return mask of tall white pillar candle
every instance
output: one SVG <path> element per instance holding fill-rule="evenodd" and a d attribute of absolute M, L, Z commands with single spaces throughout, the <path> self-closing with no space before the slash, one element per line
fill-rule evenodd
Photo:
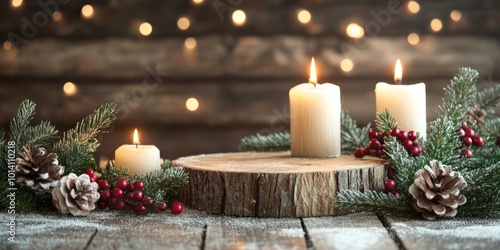
<path fill-rule="evenodd" d="M 291 155 L 295 157 L 339 157 L 341 154 L 341 144 L 340 121 L 341 111 L 340 92 L 340 88 L 336 85 L 330 83 L 316 84 L 316 74 L 313 58 L 311 66 L 311 76 L 310 83 L 302 83 L 292 88 L 289 93 L 291 122 L 290 126 L 291 136 Z"/>
<path fill-rule="evenodd" d="M 160 151 L 156 146 L 152 145 L 139 145 L 137 129 L 134 132 L 134 144 L 132 145 L 128 144 L 120 146 L 115 152 L 115 166 L 128 168 L 129 174 L 144 174 L 148 172 L 160 169 Z"/>
<path fill-rule="evenodd" d="M 388 109 L 394 117 L 398 123 L 399 128 L 406 131 L 415 130 L 425 141 L 426 135 L 426 92 L 424 83 L 419 83 L 410 85 L 390 84 L 383 82 L 378 82 L 375 89 L 376 97 L 376 112 L 379 113 L 386 109 Z M 399 58 L 396 65 L 395 82 L 397 83 L 401 82 L 402 74 L 402 67 Z"/>

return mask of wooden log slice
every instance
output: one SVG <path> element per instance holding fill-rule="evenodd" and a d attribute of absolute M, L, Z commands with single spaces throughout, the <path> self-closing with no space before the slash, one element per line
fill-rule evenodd
<path fill-rule="evenodd" d="M 333 205 L 338 191 L 345 189 L 363 190 L 384 190 L 385 169 L 382 162 L 379 158 L 366 157 L 362 159 L 357 159 L 350 155 L 343 155 L 338 158 L 299 158 L 291 157 L 289 152 L 243 152 L 241 153 L 226 153 L 190 156 L 177 159 L 172 164 L 184 167 L 189 174 L 189 183 L 181 189 L 180 198 L 187 206 L 210 213 L 237 216 L 268 217 L 303 217 L 335 215 L 340 213 Z"/>

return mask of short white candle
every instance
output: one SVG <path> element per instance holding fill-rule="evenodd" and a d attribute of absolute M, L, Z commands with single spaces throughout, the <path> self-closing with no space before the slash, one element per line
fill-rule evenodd
<path fill-rule="evenodd" d="M 134 134 L 134 145 L 127 144 L 119 147 L 115 152 L 115 166 L 128 168 L 129 174 L 144 174 L 148 172 L 160 169 L 160 151 L 156 146 L 152 145 L 140 145 L 137 129 L 135 129 Z"/>
<path fill-rule="evenodd" d="M 341 143 L 340 120 L 341 113 L 340 88 L 336 85 L 330 83 L 316 84 L 316 72 L 313 57 L 311 65 L 311 76 L 309 82 L 300 84 L 292 88 L 289 93 L 291 122 L 290 126 L 291 136 L 291 155 L 295 157 L 339 157 L 341 154 Z"/>
<path fill-rule="evenodd" d="M 383 82 L 377 83 L 375 91 L 376 95 L 376 112 L 379 113 L 385 109 L 389 110 L 398 123 L 399 128 L 406 131 L 415 130 L 424 140 L 426 137 L 426 92 L 424 83 L 420 83 L 409 85 L 401 85 L 402 73 L 401 61 L 398 59 L 396 64 L 395 77 L 396 84 L 390 84 Z"/>

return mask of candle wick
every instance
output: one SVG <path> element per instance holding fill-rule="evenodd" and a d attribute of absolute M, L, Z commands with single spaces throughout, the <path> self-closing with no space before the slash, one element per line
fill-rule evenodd
<path fill-rule="evenodd" d="M 137 146 L 141 143 L 139 142 L 135 143 L 134 143 L 137 149 L 139 147 Z"/>
<path fill-rule="evenodd" d="M 316 88 L 316 81 L 315 81 L 311 79 L 309 79 L 309 83 L 311 83 L 315 86 L 313 87 Z"/>
<path fill-rule="evenodd" d="M 402 85 L 402 80 L 400 79 L 396 80 L 395 79 L 395 84 L 398 85 Z"/>

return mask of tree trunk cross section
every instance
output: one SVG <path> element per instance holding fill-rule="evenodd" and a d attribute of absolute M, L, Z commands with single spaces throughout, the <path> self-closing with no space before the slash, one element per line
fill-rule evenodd
<path fill-rule="evenodd" d="M 383 190 L 384 186 L 385 170 L 381 159 L 367 157 L 361 160 L 349 155 L 343 155 L 338 158 L 301 158 L 291 157 L 289 152 L 244 152 L 242 153 L 228 153 L 201 155 L 184 157 L 175 160 L 172 164 L 184 167 L 189 174 L 189 183 L 181 189 L 181 200 L 190 207 L 210 213 L 237 216 L 264 217 L 305 217 L 335 215 L 341 214 L 333 205 L 338 191 L 348 189 L 363 191 L 368 190 Z"/>

